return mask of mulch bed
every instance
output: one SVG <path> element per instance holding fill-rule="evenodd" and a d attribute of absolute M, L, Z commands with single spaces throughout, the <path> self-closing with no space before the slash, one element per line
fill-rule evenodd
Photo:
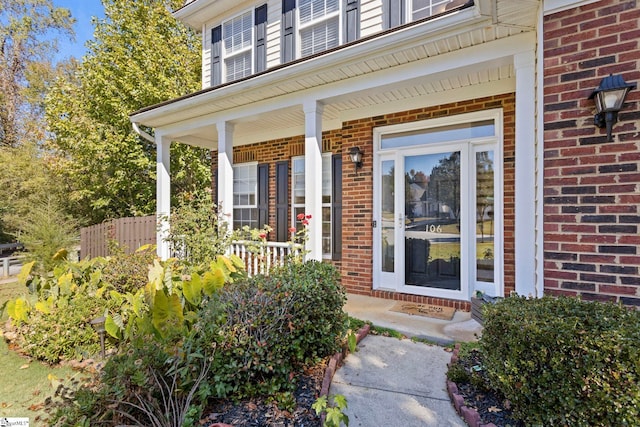
<path fill-rule="evenodd" d="M 481 352 L 473 350 L 466 355 L 458 359 L 457 363 L 463 367 L 471 377 L 476 379 L 474 381 L 466 383 L 456 382 L 458 393 L 463 396 L 465 405 L 470 408 L 476 410 L 480 416 L 481 424 L 488 424 L 492 423 L 498 427 L 524 427 L 525 424 L 513 418 L 513 412 L 509 401 L 502 396 L 499 392 L 490 388 L 486 373 L 482 368 L 483 364 Z"/>
<path fill-rule="evenodd" d="M 304 371 L 297 379 L 297 386 L 293 395 L 296 402 L 295 408 L 292 412 L 280 410 L 275 403 L 265 398 L 255 398 L 243 400 L 237 403 L 227 400 L 219 400 L 213 401 L 204 413 L 208 415 L 200 421 L 201 425 L 207 427 L 219 423 L 224 423 L 239 427 L 322 427 L 320 418 L 311 407 L 318 397 L 319 398 L 328 358 L 317 365 Z"/>

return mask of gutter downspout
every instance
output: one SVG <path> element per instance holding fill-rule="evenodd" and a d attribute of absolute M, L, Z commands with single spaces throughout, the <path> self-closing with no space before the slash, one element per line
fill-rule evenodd
<path fill-rule="evenodd" d="M 155 139 L 150 135 L 146 132 L 141 129 L 140 128 L 138 123 L 136 122 L 132 122 L 132 125 L 135 132 L 140 136 L 146 140 L 154 144 L 156 143 Z"/>

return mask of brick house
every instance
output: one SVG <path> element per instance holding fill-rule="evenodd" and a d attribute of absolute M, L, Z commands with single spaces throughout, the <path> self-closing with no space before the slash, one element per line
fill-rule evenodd
<path fill-rule="evenodd" d="M 273 227 L 269 240 L 286 241 L 299 213 L 312 214 L 307 245 L 310 257 L 335 263 L 349 292 L 387 298 L 444 305 L 468 311 L 470 298 L 477 290 L 493 295 L 581 294 L 586 298 L 640 305 L 638 214 L 640 173 L 639 91 L 630 91 L 613 131 L 613 142 L 608 142 L 605 130 L 593 126 L 594 100 L 588 98 L 605 75 L 621 74 L 628 83 L 640 81 L 640 9 L 634 0 L 258 0 L 191 0 L 173 15 L 202 34 L 202 90 L 131 114 L 133 125 L 153 128 L 158 152 L 158 214 L 169 212 L 169 144 L 184 143 L 212 149 L 215 194 L 223 209 L 232 215 L 234 226 Z M 166 258 L 169 247 L 160 243 L 158 253 Z M 354 163 L 350 154 L 362 153 L 362 163 Z"/>

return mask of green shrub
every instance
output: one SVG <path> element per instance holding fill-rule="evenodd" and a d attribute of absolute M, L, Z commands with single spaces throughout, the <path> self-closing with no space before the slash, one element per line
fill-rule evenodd
<path fill-rule="evenodd" d="M 312 261 L 304 264 L 294 263 L 277 270 L 268 278 L 257 276 L 245 282 L 227 286 L 220 291 L 198 315 L 200 321 L 194 326 L 203 343 L 216 342 L 216 354 L 210 381 L 218 396 L 243 397 L 257 395 L 273 395 L 282 391 L 290 391 L 294 385 L 290 380 L 296 370 L 338 350 L 347 327 L 347 316 L 342 310 L 346 298 L 335 268 L 328 264 Z"/>
<path fill-rule="evenodd" d="M 640 313 L 617 305 L 586 302 L 570 298 L 545 298 L 528 300 L 522 297 L 512 297 L 486 307 L 485 325 L 480 342 L 487 371 L 493 387 L 501 391 L 513 404 L 515 414 L 528 425 L 623 426 L 639 425 L 640 409 Z"/>
<path fill-rule="evenodd" d="M 340 349 L 341 343 L 348 326 L 348 318 L 343 309 L 346 299 L 346 293 L 340 282 L 340 275 L 336 268 L 330 264 L 317 261 L 310 261 L 303 263 L 293 262 L 274 270 L 264 283 L 264 290 L 284 296 L 295 295 L 290 313 L 292 317 L 290 336 L 294 339 L 292 344 L 296 351 L 297 361 L 313 363 L 318 357 L 324 357 L 333 353 Z"/>
<path fill-rule="evenodd" d="M 115 245 L 111 245 L 111 255 L 108 259 L 102 271 L 103 279 L 114 287 L 117 292 L 124 293 L 132 292 L 133 293 L 147 285 L 149 268 L 157 257 L 155 251 L 155 247 L 151 245 L 146 245 L 141 247 L 131 254 L 126 254 L 123 249 Z"/>
<path fill-rule="evenodd" d="M 80 425 L 131 425 L 132 420 L 136 425 L 161 426 L 174 426 L 178 427 L 196 425 L 208 396 L 207 385 L 202 382 L 208 373 L 211 359 L 190 346 L 193 342 L 190 337 L 172 337 L 167 341 L 140 335 L 130 342 L 127 348 L 108 359 L 103 369 L 92 381 L 79 388 L 68 398 L 50 403 L 50 408 L 56 412 L 49 425 L 59 426 Z"/>

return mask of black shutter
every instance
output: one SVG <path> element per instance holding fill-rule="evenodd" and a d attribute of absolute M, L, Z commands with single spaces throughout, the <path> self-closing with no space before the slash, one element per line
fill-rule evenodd
<path fill-rule="evenodd" d="M 345 36 L 344 41 L 345 43 L 353 41 L 359 39 L 359 24 L 360 20 L 359 11 L 359 0 L 345 0 Z"/>
<path fill-rule="evenodd" d="M 384 29 L 392 28 L 400 25 L 404 23 L 404 0 L 383 0 L 383 21 Z"/>
<path fill-rule="evenodd" d="M 281 60 L 283 64 L 291 61 L 295 59 L 295 34 L 294 30 L 295 20 L 295 10 L 296 0 L 282 0 L 282 35 L 281 56 Z"/>
<path fill-rule="evenodd" d="M 260 72 L 266 70 L 266 37 L 267 15 L 267 4 L 265 4 L 255 9 L 255 72 Z"/>
<path fill-rule="evenodd" d="M 332 221 L 331 225 L 332 229 L 332 260 L 340 260 L 342 257 L 342 154 L 334 154 L 332 158 Z"/>
<path fill-rule="evenodd" d="M 222 26 L 218 26 L 212 29 L 211 34 L 212 43 L 211 50 L 212 63 L 211 72 L 211 86 L 216 86 L 222 83 L 222 72 L 221 61 L 222 39 Z"/>
<path fill-rule="evenodd" d="M 257 202 L 258 210 L 258 228 L 262 228 L 263 226 L 268 225 L 269 191 L 269 164 L 260 164 L 258 167 L 258 177 L 257 175 L 258 183 L 258 204 Z"/>
<path fill-rule="evenodd" d="M 289 196 L 289 162 L 287 161 L 276 162 L 276 193 L 275 197 L 276 201 L 276 239 L 280 242 L 285 242 L 289 240 Z"/>

